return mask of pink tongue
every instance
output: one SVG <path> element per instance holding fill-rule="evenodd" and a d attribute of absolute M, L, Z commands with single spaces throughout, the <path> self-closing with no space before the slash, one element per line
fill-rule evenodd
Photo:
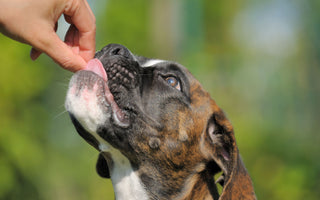
<path fill-rule="evenodd" d="M 104 68 L 103 67 L 103 66 L 99 59 L 95 58 L 93 59 L 91 59 L 87 64 L 87 65 L 84 70 L 91 71 L 95 73 L 101 77 L 106 81 L 107 81 L 107 75 Z"/>

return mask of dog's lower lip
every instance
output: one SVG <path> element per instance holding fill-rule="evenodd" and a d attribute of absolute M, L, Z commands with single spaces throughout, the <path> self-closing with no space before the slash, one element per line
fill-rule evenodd
<path fill-rule="evenodd" d="M 118 104 L 115 102 L 114 97 L 109 88 L 107 82 L 104 82 L 105 96 L 106 100 L 111 107 L 113 114 L 114 121 L 120 126 L 123 127 L 128 127 L 130 124 L 128 117 L 121 108 L 119 108 Z"/>
<path fill-rule="evenodd" d="M 120 109 L 116 111 L 113 111 L 114 117 L 115 120 L 118 125 L 125 128 L 126 126 L 127 128 L 130 124 L 129 120 L 126 114 Z"/>

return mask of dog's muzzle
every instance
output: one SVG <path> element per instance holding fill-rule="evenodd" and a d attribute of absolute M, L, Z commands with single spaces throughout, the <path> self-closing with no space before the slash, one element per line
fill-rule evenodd
<path fill-rule="evenodd" d="M 73 118 L 79 121 L 77 124 L 87 127 L 86 129 L 92 134 L 96 132 L 100 125 L 112 122 L 121 127 L 128 127 L 130 124 L 128 109 L 124 106 L 124 102 L 120 102 L 121 96 L 127 91 L 138 87 L 140 81 L 139 72 L 139 65 L 130 52 L 124 47 L 120 45 L 110 44 L 95 55 L 96 59 L 89 62 L 87 68 L 76 73 L 75 73 L 70 82 L 69 89 L 66 101 L 66 109 L 71 113 Z"/>

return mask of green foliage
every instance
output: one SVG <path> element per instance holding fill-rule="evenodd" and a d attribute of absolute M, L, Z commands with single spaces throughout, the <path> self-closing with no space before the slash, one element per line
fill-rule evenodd
<path fill-rule="evenodd" d="M 24 197 L 27 199 L 38 199 L 39 195 L 36 189 L 36 181 L 40 175 L 38 169 L 43 165 L 44 161 L 43 144 L 42 142 L 44 138 L 43 131 L 46 121 L 35 126 L 40 119 L 45 120 L 47 116 L 47 111 L 39 104 L 39 100 L 43 91 L 50 80 L 50 71 L 37 63 L 32 63 L 29 58 L 29 48 L 28 48 L 1 36 L 0 40 L 1 46 L 0 60 L 2 60 L 1 68 L 2 72 L 0 76 L 0 114 L 1 118 L 0 137 L 0 158 L 1 168 L 0 195 L 0 199 L 16 199 Z"/>
<path fill-rule="evenodd" d="M 253 179 L 258 199 L 319 199 L 320 174 L 319 145 L 320 60 L 319 23 L 319 3 L 315 0 L 304 1 L 303 5 L 298 1 L 245 1 L 241 4 L 235 2 L 218 0 L 188 1 L 152 1 L 142 0 L 134 1 L 112 0 L 103 5 L 102 0 L 93 2 L 97 19 L 97 50 L 109 43 L 120 43 L 127 46 L 136 54 L 175 60 L 185 65 L 199 80 L 228 115 L 234 126 L 238 145 L 243 159 Z M 98 177 L 95 171 L 95 164 L 98 153 L 78 136 L 65 112 L 63 106 L 70 73 L 65 72 L 43 54 L 38 61 L 31 61 L 29 57 L 30 47 L 20 44 L 0 35 L 0 192 L 0 199 L 10 200 L 19 199 L 114 199 L 111 182 Z"/>
<path fill-rule="evenodd" d="M 101 42 L 97 44 L 97 48 L 100 49 L 104 46 L 109 43 L 119 43 L 124 45 L 131 49 L 135 52 L 140 53 L 146 53 L 151 48 L 150 43 L 150 18 L 149 11 L 150 3 L 144 0 L 138 0 L 136 1 L 109 1 L 105 9 L 101 13 L 99 16 L 101 17 L 97 19 L 97 39 Z M 125 29 L 122 27 L 126 27 Z"/>

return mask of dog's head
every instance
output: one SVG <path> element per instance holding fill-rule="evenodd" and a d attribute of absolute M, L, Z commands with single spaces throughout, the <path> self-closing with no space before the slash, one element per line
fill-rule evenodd
<path fill-rule="evenodd" d="M 224 188 L 219 199 L 236 199 L 240 197 L 246 199 L 254 199 L 254 194 L 251 181 L 240 159 L 232 127 L 223 112 L 186 68 L 176 62 L 149 59 L 133 55 L 125 46 L 110 44 L 97 53 L 95 57 L 101 61 L 90 61 L 93 67 L 77 72 L 71 79 L 66 101 L 66 107 L 79 134 L 89 143 L 101 152 L 97 165 L 98 174 L 105 177 L 112 177 L 117 171 L 118 163 L 129 165 L 143 185 L 150 190 L 149 195 L 158 196 L 169 199 L 176 198 L 183 198 L 201 181 L 212 187 L 209 191 L 214 198 L 218 198 L 215 181 L 213 176 L 221 171 L 223 172 L 218 181 Z"/>

